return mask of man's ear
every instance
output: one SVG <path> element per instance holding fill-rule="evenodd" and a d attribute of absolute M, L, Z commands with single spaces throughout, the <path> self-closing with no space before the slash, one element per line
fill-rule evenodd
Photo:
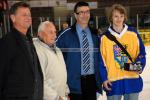
<path fill-rule="evenodd" d="M 13 23 L 14 23 L 16 19 L 14 15 L 10 15 L 10 17 Z"/>
<path fill-rule="evenodd" d="M 75 19 L 77 19 L 77 15 L 78 14 L 74 13 Z"/>
<path fill-rule="evenodd" d="M 40 38 L 41 38 L 42 32 L 38 32 L 37 36 Z"/>
<path fill-rule="evenodd" d="M 45 33 L 42 31 L 41 30 L 38 34 L 38 36 L 42 41 L 45 36 Z"/>

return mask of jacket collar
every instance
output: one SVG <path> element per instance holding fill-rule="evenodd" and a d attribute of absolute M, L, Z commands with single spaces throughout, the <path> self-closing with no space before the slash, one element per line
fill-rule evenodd
<path fill-rule="evenodd" d="M 124 23 L 124 27 L 121 33 L 119 34 L 113 29 L 112 29 L 111 25 L 108 29 L 112 35 L 116 36 L 116 37 L 120 38 L 124 35 L 128 28 L 129 27 L 125 24 Z"/>
<path fill-rule="evenodd" d="M 13 28 L 12 29 L 11 34 L 12 34 L 16 41 L 17 46 L 20 47 L 23 52 L 24 52 L 23 55 L 25 55 L 27 59 L 26 59 L 29 65 L 29 66 L 33 72 L 33 70 L 31 66 L 33 66 L 32 63 L 32 59 L 29 54 L 27 48 L 26 43 L 25 45 L 25 41 L 22 36 L 22 32 L 21 34 L 17 29 Z M 34 43 L 32 41 L 31 39 L 31 43 Z M 31 36 L 30 38 L 32 38 Z"/>
<path fill-rule="evenodd" d="M 97 35 L 98 33 L 99 32 L 95 29 L 89 26 L 89 28 L 91 32 L 91 34 L 93 34 Z M 74 23 L 71 27 L 71 31 L 73 32 L 77 32 L 76 29 L 76 23 Z"/>

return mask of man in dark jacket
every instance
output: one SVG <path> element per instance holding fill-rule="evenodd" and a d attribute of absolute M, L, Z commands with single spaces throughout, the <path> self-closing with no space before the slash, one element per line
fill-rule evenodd
<path fill-rule="evenodd" d="M 101 91 L 101 83 L 99 73 L 99 56 L 98 58 L 99 53 L 98 49 L 99 45 L 99 39 L 97 35 L 97 31 L 89 27 L 88 24 L 90 17 L 90 9 L 88 3 L 84 2 L 79 2 L 75 5 L 74 10 L 74 14 L 76 19 L 76 23 L 74 25 L 67 29 L 62 32 L 58 37 L 56 41 L 58 47 L 60 47 L 63 53 L 63 54 L 67 68 L 68 83 L 70 91 L 70 93 L 69 95 L 71 100 L 96 100 L 96 93 L 98 89 L 100 93 Z"/>
<path fill-rule="evenodd" d="M 10 17 L 12 21 L 13 25 L 13 27 L 10 33 L 6 34 L 0 41 L 0 100 L 43 100 L 43 77 L 41 69 L 37 55 L 34 47 L 32 41 L 30 34 L 28 34 L 28 30 L 32 22 L 30 9 L 29 5 L 23 2 L 18 2 L 11 7 L 10 12 Z"/>
<path fill-rule="evenodd" d="M 3 7 L 3 3 L 4 2 L 0 1 L 0 39 L 2 36 L 2 31 L 3 19 L 3 11 L 4 11 Z"/>

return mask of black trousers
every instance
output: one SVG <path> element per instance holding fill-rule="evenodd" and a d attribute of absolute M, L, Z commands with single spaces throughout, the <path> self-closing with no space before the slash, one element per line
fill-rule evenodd
<path fill-rule="evenodd" d="M 96 84 L 95 75 L 94 74 L 92 75 L 81 76 L 81 86 L 82 94 L 77 94 L 71 93 L 69 94 L 70 100 L 96 100 L 97 96 L 96 98 Z"/>

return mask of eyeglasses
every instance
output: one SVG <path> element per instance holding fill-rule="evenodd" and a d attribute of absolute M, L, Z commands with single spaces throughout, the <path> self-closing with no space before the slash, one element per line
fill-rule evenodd
<path fill-rule="evenodd" d="M 88 10 L 86 11 L 82 11 L 75 13 L 78 15 L 90 14 L 90 11 Z"/>

